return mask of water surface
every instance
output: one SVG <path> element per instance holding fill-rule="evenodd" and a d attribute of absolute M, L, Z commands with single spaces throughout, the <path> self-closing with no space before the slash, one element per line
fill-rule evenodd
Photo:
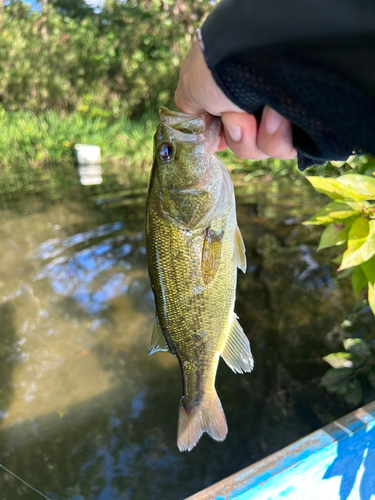
<path fill-rule="evenodd" d="M 238 218 L 247 249 L 248 273 L 239 275 L 236 311 L 251 342 L 256 364 L 253 374 L 236 375 L 220 361 L 216 385 L 228 420 L 229 433 L 225 442 L 218 444 L 205 435 L 192 453 L 179 453 L 176 444 L 178 406 L 181 395 L 181 380 L 177 360 L 167 353 L 147 356 L 155 311 L 147 273 L 144 237 L 145 186 L 127 186 L 120 174 L 103 169 L 103 185 L 80 185 L 78 171 L 70 165 L 34 171 L 16 170 L 2 172 L 0 183 L 0 462 L 53 500 L 180 500 L 298 439 L 351 410 L 342 401 L 327 393 L 318 383 L 326 368 L 320 357 L 332 351 L 331 338 L 354 302 L 348 281 L 338 280 L 330 252 L 315 252 L 321 229 L 304 227 L 300 223 L 327 201 L 315 193 L 302 178 L 260 181 L 244 184 L 237 179 Z M 33 500 L 41 497 L 0 468 L 1 500 Z"/>

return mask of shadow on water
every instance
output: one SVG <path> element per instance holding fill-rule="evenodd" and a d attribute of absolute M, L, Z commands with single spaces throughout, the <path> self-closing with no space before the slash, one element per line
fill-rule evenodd
<path fill-rule="evenodd" d="M 70 406 L 64 415 L 51 414 L 36 418 L 32 423 L 24 423 L 9 431 L 5 444 L 12 443 L 13 453 L 22 452 L 22 461 L 17 463 L 17 474 L 45 493 L 52 499 L 99 499 L 103 500 L 128 498 L 147 499 L 164 499 L 166 476 L 173 485 L 181 469 L 181 460 L 169 437 L 169 429 L 175 426 L 176 412 L 168 412 L 166 420 L 165 409 L 172 407 L 176 410 L 175 392 L 170 386 L 160 389 L 161 380 L 155 376 L 156 363 L 151 361 L 147 376 L 142 375 L 142 389 L 137 392 L 137 387 L 129 387 L 129 379 L 116 368 L 118 359 L 123 359 L 121 352 L 114 354 L 103 352 L 103 361 L 119 378 L 115 389 L 83 403 Z M 139 350 L 132 354 L 131 360 L 125 357 L 128 368 L 137 379 L 144 354 Z M 26 498 L 21 495 L 13 495 L 11 499 Z"/>
<path fill-rule="evenodd" d="M 7 410 L 11 400 L 13 392 L 13 388 L 12 384 L 13 378 L 13 372 L 15 364 L 14 355 L 16 336 L 14 321 L 14 308 L 11 304 L 5 303 L 0 305 L 0 379 L 1 383 L 0 388 L 0 421 L 7 416 Z"/>
<path fill-rule="evenodd" d="M 153 321 L 153 301 L 148 278 L 143 237 L 144 195 L 136 190 L 128 197 L 119 178 L 103 176 L 103 187 L 79 186 L 77 174 L 71 169 L 48 173 L 48 191 L 28 178 L 29 194 L 25 194 L 22 187 L 1 202 L 0 251 L 5 260 L 0 265 L 0 299 L 5 300 L 0 309 L 0 324 L 10 321 L 16 311 L 21 327 L 9 331 L 11 345 L 18 345 L 19 355 L 8 366 L 5 376 L 14 392 L 6 401 L 8 415 L 1 422 L 0 445 L 6 466 L 54 500 L 180 500 L 275 451 L 346 413 L 347 406 L 318 385 L 324 369 L 321 357 L 327 353 L 326 337 L 352 300 L 349 288 L 334 279 L 334 270 L 326 256 L 315 254 L 318 233 L 300 226 L 302 218 L 316 210 L 316 198 L 312 191 L 288 181 L 282 186 L 276 183 L 255 187 L 244 186 L 238 190 L 238 216 L 248 255 L 248 273 L 239 276 L 236 311 L 251 342 L 256 364 L 253 374 L 240 376 L 232 373 L 221 361 L 217 378 L 217 387 L 228 421 L 229 433 L 225 442 L 218 444 L 205 435 L 193 452 L 180 454 L 176 445 L 178 406 L 181 395 L 181 378 L 176 360 L 170 354 L 160 353 L 147 357 Z M 30 500 L 36 498 L 9 479 L 0 476 L 1 500 Z M 60 177 L 69 189 L 57 189 Z"/>
<path fill-rule="evenodd" d="M 370 500 L 375 494 L 375 477 L 374 473 L 375 467 L 375 425 L 368 430 L 362 429 L 351 436 L 338 441 L 337 452 L 337 456 L 324 475 L 323 479 L 329 479 L 335 477 L 341 477 L 339 495 L 340 493 L 340 500 L 347 500 L 354 491 L 358 500 Z"/>

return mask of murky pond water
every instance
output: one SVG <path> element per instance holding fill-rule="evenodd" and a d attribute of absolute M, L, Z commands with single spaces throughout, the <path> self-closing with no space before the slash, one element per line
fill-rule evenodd
<path fill-rule="evenodd" d="M 0 176 L 0 463 L 53 500 L 180 500 L 273 452 L 347 412 L 349 408 L 319 385 L 319 378 L 326 369 L 320 357 L 330 352 L 329 335 L 343 319 L 354 301 L 348 282 L 338 279 L 329 252 L 315 253 L 320 230 L 304 227 L 299 223 L 326 201 L 316 195 L 304 179 L 254 182 L 237 186 L 238 218 L 247 249 L 248 267 L 246 275 L 239 274 L 236 311 L 251 342 L 256 364 L 253 374 L 236 375 L 220 361 L 216 385 L 228 420 L 229 433 L 225 442 L 218 444 L 205 435 L 193 452 L 180 454 L 176 445 L 178 406 L 181 395 L 181 380 L 177 360 L 165 352 L 147 356 L 155 311 L 147 273 L 143 225 L 144 221 L 145 189 L 124 190 L 121 175 L 104 170 L 102 186 L 81 186 L 76 169 L 68 166 L 35 171 L 11 171 Z M 42 497 L 0 468 L 1 500 L 34 499 Z"/>

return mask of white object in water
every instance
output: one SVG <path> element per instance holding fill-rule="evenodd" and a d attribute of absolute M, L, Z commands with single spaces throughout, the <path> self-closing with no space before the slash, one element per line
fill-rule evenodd
<path fill-rule="evenodd" d="M 77 162 L 81 165 L 100 164 L 101 160 L 101 156 L 100 147 L 95 145 L 75 144 L 75 151 Z"/>
<path fill-rule="evenodd" d="M 78 165 L 78 170 L 80 178 L 81 185 L 96 185 L 101 184 L 103 180 L 102 175 L 101 164 L 97 164 L 95 165 Z"/>

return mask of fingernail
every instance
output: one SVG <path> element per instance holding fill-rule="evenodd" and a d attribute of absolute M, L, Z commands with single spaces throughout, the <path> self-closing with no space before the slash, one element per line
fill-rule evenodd
<path fill-rule="evenodd" d="M 226 132 L 227 132 L 232 140 L 232 141 L 236 142 L 240 142 L 242 137 L 242 131 L 241 127 L 239 127 L 232 125 L 228 124 L 224 124 Z"/>
<path fill-rule="evenodd" d="M 267 108 L 265 114 L 265 128 L 268 134 L 272 135 L 273 134 L 278 130 L 281 124 L 282 119 L 281 115 L 271 108 Z"/>

